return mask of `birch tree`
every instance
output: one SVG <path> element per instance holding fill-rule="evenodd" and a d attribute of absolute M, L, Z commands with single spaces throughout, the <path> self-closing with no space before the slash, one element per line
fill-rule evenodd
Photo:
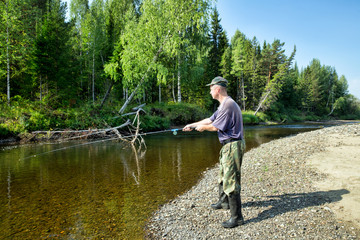
<path fill-rule="evenodd" d="M 121 63 L 124 76 L 123 81 L 123 85 L 128 88 L 133 90 L 129 97 L 119 112 L 122 113 L 128 104 L 140 89 L 144 90 L 145 84 L 149 79 L 148 75 L 150 71 L 156 72 L 156 76 L 158 82 L 165 82 L 169 71 L 163 63 L 157 61 L 161 53 L 168 57 L 178 56 L 179 48 L 184 41 L 180 33 L 185 31 L 188 26 L 195 26 L 199 28 L 206 18 L 206 10 L 208 9 L 210 1 L 206 0 L 185 0 L 181 1 L 159 0 L 144 0 L 140 9 L 141 15 L 139 19 L 135 18 L 133 13 L 130 13 L 128 23 L 125 29 L 125 33 L 121 38 L 122 45 L 124 49 L 121 56 Z"/>
<path fill-rule="evenodd" d="M 22 28 L 21 17 L 22 13 L 21 12 L 23 6 L 23 2 L 19 0 L 6 0 L 0 2 L 1 21 L 0 34 L 1 41 L 0 42 L 0 66 L 1 64 L 0 77 L 2 78 L 6 75 L 6 89 L 7 101 L 10 105 L 11 91 L 11 79 L 14 77 L 19 75 L 26 70 L 24 61 L 28 52 L 25 47 L 29 41 L 29 39 L 25 32 Z"/>

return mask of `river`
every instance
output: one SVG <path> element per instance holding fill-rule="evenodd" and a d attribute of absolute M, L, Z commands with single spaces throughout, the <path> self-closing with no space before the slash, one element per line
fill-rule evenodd
<path fill-rule="evenodd" d="M 83 145 L 80 141 L 52 144 L 47 143 L 9 146 L 0 146 L 0 239 L 139 239 L 143 239 L 145 222 L 159 206 L 191 188 L 199 179 L 203 171 L 214 166 L 218 161 L 218 154 L 221 146 L 218 141 L 216 133 L 180 132 L 175 136 L 171 132 L 145 137 L 147 149 L 136 150 L 119 141 L 107 141 Z M 247 151 L 271 140 L 317 129 L 320 125 L 284 125 L 282 126 L 267 126 L 245 127 Z"/>

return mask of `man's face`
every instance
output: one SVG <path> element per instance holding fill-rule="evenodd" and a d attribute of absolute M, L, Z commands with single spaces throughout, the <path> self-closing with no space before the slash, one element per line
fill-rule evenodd
<path fill-rule="evenodd" d="M 219 91 L 219 86 L 215 85 L 211 85 L 210 88 L 210 93 L 213 99 L 217 99 L 217 98 Z"/>

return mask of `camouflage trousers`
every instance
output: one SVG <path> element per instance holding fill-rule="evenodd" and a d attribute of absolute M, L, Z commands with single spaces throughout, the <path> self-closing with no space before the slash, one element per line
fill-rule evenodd
<path fill-rule="evenodd" d="M 234 193 L 240 193 L 241 189 L 241 169 L 242 161 L 245 150 L 245 140 L 238 141 L 232 142 L 226 144 L 221 148 L 220 152 L 219 161 L 220 161 L 219 168 L 219 184 L 223 183 L 222 184 L 224 193 L 229 196 L 229 194 Z"/>

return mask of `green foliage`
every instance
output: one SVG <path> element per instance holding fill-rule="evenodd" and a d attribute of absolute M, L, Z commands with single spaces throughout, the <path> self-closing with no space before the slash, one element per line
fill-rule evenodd
<path fill-rule="evenodd" d="M 360 101 L 353 96 L 351 95 L 346 95 L 346 96 L 338 98 L 334 104 L 334 116 L 336 116 L 345 119 L 360 119 Z"/>
<path fill-rule="evenodd" d="M 141 117 L 141 128 L 144 132 L 160 130 L 169 129 L 171 125 L 169 118 L 160 117 L 160 116 L 149 115 L 145 115 L 142 119 Z"/>
<path fill-rule="evenodd" d="M 243 118 L 243 123 L 246 125 L 254 125 L 259 123 L 259 118 L 252 113 L 254 112 L 250 113 L 252 112 L 243 112 L 242 116 Z"/>
<path fill-rule="evenodd" d="M 209 53 L 209 62 L 208 66 L 207 73 L 210 79 L 212 79 L 215 77 L 220 75 L 220 70 L 221 70 L 220 66 L 223 54 L 224 54 L 225 50 L 228 46 L 228 40 L 226 36 L 226 34 L 221 25 L 220 22 L 219 14 L 216 8 L 214 8 L 213 12 L 211 15 L 211 27 L 209 35 L 210 46 Z"/>
<path fill-rule="evenodd" d="M 77 129 L 100 128 L 106 128 L 118 126 L 124 123 L 124 119 L 120 117 L 114 117 L 114 108 L 119 108 L 119 103 L 107 106 L 99 112 L 96 112 L 96 107 L 90 103 L 84 104 L 77 108 L 69 108 L 53 109 L 48 107 L 44 104 L 34 103 L 30 101 L 24 100 L 19 96 L 12 98 L 13 105 L 9 106 L 5 103 L 0 104 L 0 119 L 4 121 L 0 125 L 0 136 L 4 137 L 9 136 L 15 136 L 21 133 L 40 130 L 43 131 L 65 129 Z M 164 129 L 168 129 L 172 126 L 177 125 L 184 125 L 190 122 L 197 121 L 209 116 L 211 113 L 196 105 L 185 103 L 158 103 L 145 106 L 146 115 L 140 115 L 141 127 L 142 131 L 151 131 Z"/>
<path fill-rule="evenodd" d="M 0 139 L 3 138 L 10 137 L 10 132 L 8 128 L 7 128 L 5 124 L 1 123 L 0 126 Z"/>
<path fill-rule="evenodd" d="M 168 119 L 171 125 L 184 125 L 191 122 L 198 121 L 204 118 L 209 117 L 211 113 L 204 109 L 199 107 L 198 105 L 186 103 L 175 103 L 171 102 L 167 104 L 164 103 L 160 104 L 148 105 L 145 109 L 148 113 L 148 115 L 153 116 L 157 116 L 162 117 Z"/>
<path fill-rule="evenodd" d="M 243 119 L 243 123 L 246 125 L 251 125 L 258 124 L 262 122 L 268 122 L 272 120 L 270 116 L 265 113 L 261 112 L 256 115 L 254 115 L 254 111 L 243 111 L 242 113 Z"/>

